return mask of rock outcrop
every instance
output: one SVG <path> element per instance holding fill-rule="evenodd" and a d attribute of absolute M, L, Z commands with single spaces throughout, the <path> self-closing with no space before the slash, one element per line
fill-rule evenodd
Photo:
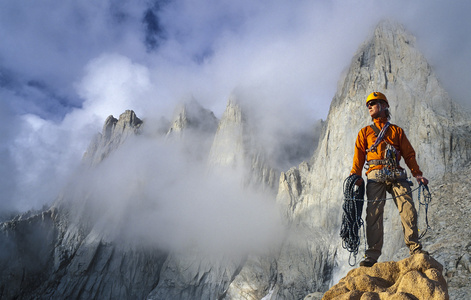
<path fill-rule="evenodd" d="M 362 267 L 352 270 L 337 284 L 324 294 L 322 300 L 338 299 L 336 300 L 347 299 L 412 299 L 447 300 L 449 297 L 447 289 L 447 284 L 442 273 L 443 269 L 442 265 L 428 255 L 418 254 L 397 262 L 391 262 L 377 263 L 372 268 Z"/>

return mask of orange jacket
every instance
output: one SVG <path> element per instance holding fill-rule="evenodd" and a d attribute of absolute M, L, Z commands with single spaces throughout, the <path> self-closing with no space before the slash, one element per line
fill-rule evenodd
<path fill-rule="evenodd" d="M 377 152 L 371 151 L 367 153 L 366 150 L 373 145 L 376 140 L 375 132 L 369 125 L 361 129 L 357 137 L 355 145 L 355 149 L 351 174 L 362 175 L 362 169 L 366 159 L 366 161 L 381 159 L 384 159 L 386 147 L 385 141 L 393 146 L 395 149 L 400 151 L 399 161 L 403 157 L 413 176 L 421 176 L 422 174 L 416 160 L 416 155 L 412 146 L 406 136 L 402 128 L 391 123 L 383 139 L 377 148 Z M 375 124 L 381 130 L 388 120 L 386 118 L 378 118 L 373 120 Z M 385 165 L 372 165 L 366 173 L 366 174 L 375 169 L 382 169 Z"/>

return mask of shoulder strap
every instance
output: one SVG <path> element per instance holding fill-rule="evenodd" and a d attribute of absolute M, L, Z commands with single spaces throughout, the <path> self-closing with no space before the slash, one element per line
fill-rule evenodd
<path fill-rule="evenodd" d="M 389 127 L 390 123 L 388 121 L 383 127 L 377 136 L 375 143 L 368 149 L 367 148 L 367 152 L 374 151 L 372 152 L 376 152 L 377 147 L 379 144 L 383 139 L 386 132 Z M 374 124 L 369 126 L 375 131 L 376 134 L 376 130 L 373 127 L 373 126 L 378 129 Z"/>
<path fill-rule="evenodd" d="M 377 138 L 381 130 L 374 124 L 371 124 L 370 126 L 373 130 L 375 133 L 375 135 Z"/>

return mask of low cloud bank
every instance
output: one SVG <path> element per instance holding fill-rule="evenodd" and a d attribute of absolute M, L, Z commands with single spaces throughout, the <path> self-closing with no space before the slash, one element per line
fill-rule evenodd
<path fill-rule="evenodd" d="M 248 251 L 262 251 L 278 243 L 283 235 L 283 226 L 275 208 L 273 195 L 258 191 L 242 188 L 242 177 L 235 170 L 222 173 L 208 170 L 202 162 L 195 161 L 190 157 L 181 141 L 151 138 L 143 135 L 129 139 L 126 143 L 93 169 L 84 170 L 77 175 L 63 199 L 75 207 L 72 211 L 79 212 L 81 218 L 90 218 L 95 230 L 104 234 L 106 238 L 133 246 L 149 246 L 169 250 L 197 247 L 204 251 L 213 251 L 237 254 L 242 254 Z"/>

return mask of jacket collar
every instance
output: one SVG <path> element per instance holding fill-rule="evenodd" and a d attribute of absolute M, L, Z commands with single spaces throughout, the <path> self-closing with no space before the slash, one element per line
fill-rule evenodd
<path fill-rule="evenodd" d="M 382 129 L 384 125 L 388 122 L 388 119 L 386 118 L 380 118 L 382 117 L 373 119 L 374 124 L 380 129 Z"/>

